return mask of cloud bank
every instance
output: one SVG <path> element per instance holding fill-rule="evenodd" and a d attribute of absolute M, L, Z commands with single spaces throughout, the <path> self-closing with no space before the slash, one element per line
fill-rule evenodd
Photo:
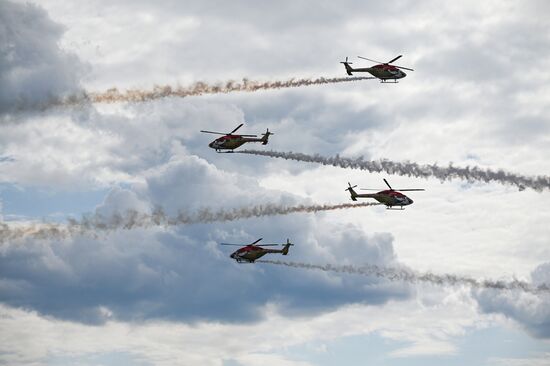
<path fill-rule="evenodd" d="M 550 338 L 550 294 L 535 295 L 531 293 L 511 293 L 495 291 L 491 289 L 484 289 L 474 294 L 474 296 L 481 310 L 486 313 L 499 313 L 518 322 L 533 336 L 543 338 Z M 536 267 L 531 274 L 533 283 L 540 285 L 550 283 L 550 263 L 544 263 Z"/>
<path fill-rule="evenodd" d="M 0 259 L 0 273 L 2 280 L 1 302 L 13 307 L 22 307 L 59 318 L 85 323 L 100 324 L 112 319 L 127 321 L 166 319 L 182 322 L 209 321 L 236 322 L 253 322 L 261 319 L 264 307 L 270 304 L 280 306 L 287 316 L 309 316 L 352 303 L 382 304 L 391 299 L 397 300 L 410 298 L 412 290 L 406 285 L 393 283 L 382 278 L 360 279 L 345 275 L 326 275 L 321 272 L 298 276 L 294 273 L 275 267 L 267 268 L 254 265 L 241 265 L 234 262 L 209 236 L 221 239 L 231 233 L 230 228 L 217 226 L 209 229 L 210 235 L 203 230 L 169 231 L 134 230 L 100 239 L 79 238 L 69 241 L 55 241 L 46 245 L 35 240 L 15 245 L 4 245 Z M 321 229 L 312 220 L 301 221 L 298 226 L 320 232 L 318 238 L 308 238 L 293 227 L 291 219 L 276 224 L 286 224 L 286 232 L 296 244 L 289 255 L 328 259 L 338 256 L 347 262 L 355 263 L 368 255 L 372 261 L 385 265 L 396 264 L 396 258 L 390 238 L 383 236 L 364 236 L 359 230 L 349 227 L 344 233 L 333 228 Z M 345 245 L 360 247 L 360 257 L 341 256 L 336 249 Z M 271 220 L 254 222 L 252 227 L 261 228 L 266 236 L 275 237 L 267 228 L 274 224 Z M 317 243 L 326 240 L 331 242 L 320 249 Z"/>

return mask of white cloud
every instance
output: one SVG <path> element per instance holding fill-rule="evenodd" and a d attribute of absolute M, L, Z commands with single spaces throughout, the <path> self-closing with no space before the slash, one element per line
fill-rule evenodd
<path fill-rule="evenodd" d="M 488 360 L 488 365 L 493 366 L 547 366 L 550 358 L 550 353 L 546 353 L 539 355 L 534 355 L 533 357 L 525 358 L 515 358 L 495 357 Z"/>
<path fill-rule="evenodd" d="M 127 109 L 107 108 L 100 112 L 92 108 L 84 107 L 69 111 L 51 112 L 38 116 L 29 117 L 25 123 L 4 125 L 0 137 L 0 151 L 11 159 L 0 164 L 0 181 L 37 187 L 45 187 L 56 190 L 63 189 L 92 189 L 120 183 L 135 183 L 143 181 L 142 175 L 148 170 L 169 161 L 171 155 L 182 155 L 187 153 L 187 146 L 193 149 L 199 145 L 207 145 L 208 137 L 199 140 L 199 130 L 207 124 L 220 129 L 223 121 L 230 122 L 242 120 L 242 112 L 233 106 L 198 101 L 166 100 L 152 106 L 142 105 Z"/>
<path fill-rule="evenodd" d="M 550 338 L 550 293 L 528 294 L 515 292 L 497 292 L 489 290 L 484 290 L 476 293 L 475 296 L 479 304 L 481 311 L 489 313 L 500 313 L 515 320 L 527 329 L 532 335 L 546 339 Z M 544 263 L 536 268 L 532 273 L 533 283 L 538 284 L 549 283 L 550 277 L 550 263 Z"/>
<path fill-rule="evenodd" d="M 254 324 L 223 324 L 212 322 L 200 322 L 193 325 L 161 321 L 133 323 L 110 321 L 101 326 L 91 326 L 43 317 L 35 313 L 1 306 L 0 325 L 8 331 L 2 334 L 1 351 L 10 350 L 3 358 L 13 364 L 42 363 L 47 357 L 66 356 L 83 359 L 87 356 L 114 352 L 125 353 L 155 365 L 199 363 L 209 365 L 216 365 L 223 360 L 235 360 L 240 364 L 280 362 L 291 365 L 304 365 L 309 363 L 293 359 L 284 351 L 292 347 L 319 342 L 327 342 L 341 337 L 371 334 L 382 331 L 382 336 L 393 341 L 397 341 L 405 347 L 403 353 L 421 355 L 449 355 L 457 350 L 451 345 L 453 339 L 473 327 L 486 327 L 492 323 L 491 318 L 480 318 L 471 306 L 443 300 L 445 306 L 426 306 L 414 301 L 389 303 L 382 307 L 376 306 L 355 305 L 312 317 L 289 318 L 284 316 L 285 308 L 264 307 L 265 316 L 262 321 Z M 409 310 L 405 317 L 403 306 Z M 435 345 L 428 348 L 429 342 Z"/>
<path fill-rule="evenodd" d="M 316 272 L 297 274 L 277 267 L 236 265 L 215 242 L 226 241 L 248 243 L 262 236 L 269 242 L 282 242 L 289 237 L 296 244 L 289 257 L 314 262 L 396 265 L 398 261 L 393 249 L 393 238 L 387 234 L 366 235 L 354 225 L 335 225 L 321 215 L 316 216 L 299 214 L 248 220 L 234 223 L 131 230 L 120 230 L 111 234 L 98 233 L 97 238 L 77 237 L 65 240 L 6 242 L 3 246 L 2 266 L 5 289 L 0 299 L 13 306 L 29 307 L 59 318 L 100 324 L 110 318 L 130 320 L 167 318 L 182 321 L 194 321 L 198 319 L 218 319 L 224 321 L 254 321 L 258 319 L 258 309 L 270 302 L 284 304 L 290 316 L 322 312 L 352 303 L 383 303 L 391 299 L 404 300 L 412 295 L 409 286 L 374 278 L 368 279 Z M 293 195 L 260 187 L 256 180 L 219 169 L 200 158 L 175 149 L 167 162 L 143 173 L 142 180 L 128 188 L 113 188 L 96 211 L 106 217 L 130 209 L 148 213 L 160 205 L 168 215 L 176 215 L 181 210 L 193 212 L 201 208 L 228 208 L 270 203 L 294 204 L 300 201 Z M 65 295 L 57 299 L 58 293 Z M 272 282 L 274 276 L 280 279 Z"/>
<path fill-rule="evenodd" d="M 0 182 L 65 191 L 113 187 L 98 211 L 105 214 L 130 208 L 146 211 L 160 204 L 172 213 L 182 207 L 249 205 L 256 202 L 342 202 L 348 200 L 344 190 L 347 180 L 377 188 L 382 176 L 251 157 L 213 153 L 206 146 L 211 136 L 200 135 L 199 129 L 228 130 L 244 121 L 247 134 L 269 129 L 276 133 L 269 146 L 277 149 L 445 163 L 471 164 L 529 174 L 547 174 L 545 153 L 550 147 L 548 124 L 548 23 L 544 17 L 545 2 L 438 3 L 434 2 L 334 3 L 300 3 L 252 5 L 246 1 L 216 6 L 203 2 L 78 2 L 42 1 L 49 14 L 33 6 L 2 2 L 0 37 L 7 37 L 15 55 L 25 56 L 29 63 L 10 63 L 9 52 L 2 55 L 0 105 L 10 110 L 78 90 L 81 84 L 90 89 L 137 87 L 245 77 L 264 79 L 343 74 L 339 60 L 356 55 L 386 59 L 403 52 L 402 64 L 416 69 L 399 84 L 358 83 L 280 91 L 159 100 L 151 103 L 91 106 L 17 115 L 18 124 L 4 123 L 0 135 L 0 155 L 11 158 L 0 162 Z M 427 187 L 428 192 L 412 196 L 416 204 L 400 213 L 379 209 L 249 220 L 220 225 L 140 230 L 65 242 L 28 242 L 2 247 L 2 301 L 18 307 L 32 305 L 57 318 L 5 307 L 3 346 L 16 353 L 3 353 L 7 364 L 40 362 L 52 355 L 75 355 L 76 360 L 97 353 L 127 352 L 155 364 L 218 364 L 224 360 L 246 363 L 298 364 L 271 347 L 376 332 L 403 345 L 391 356 L 459 355 L 458 339 L 502 316 L 479 315 L 478 305 L 459 289 L 437 289 L 430 304 L 417 300 L 431 291 L 419 286 L 411 299 L 411 288 L 396 284 L 397 296 L 385 283 L 380 298 L 369 279 L 262 267 L 234 267 L 216 241 L 249 241 L 261 236 L 297 242 L 290 256 L 312 262 L 355 263 L 365 261 L 405 263 L 415 269 L 494 277 L 517 275 L 523 280 L 536 265 L 550 260 L 546 222 L 549 215 L 548 195 L 458 182 L 413 181 L 404 177 L 391 177 L 394 185 Z M 487 294 L 478 298 L 482 311 L 501 313 L 522 323 L 536 335 L 543 335 L 548 319 L 546 300 L 528 295 Z M 216 323 L 220 319 L 257 320 L 246 325 Z M 105 324 L 93 327 L 57 319 L 61 318 Z M 201 299 L 194 308 L 185 301 L 189 293 Z M 196 328 L 178 321 L 194 318 Z M 21 38 L 13 38 L 9 30 L 21 30 Z M 25 29 L 24 15 L 35 22 Z M 274 335 L 274 342 L 265 343 L 265 334 Z M 81 80 L 86 63 L 90 72 Z M 260 345 L 251 353 L 247 344 Z"/>

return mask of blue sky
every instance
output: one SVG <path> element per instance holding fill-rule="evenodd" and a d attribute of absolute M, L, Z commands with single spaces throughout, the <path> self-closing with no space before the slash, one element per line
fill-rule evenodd
<path fill-rule="evenodd" d="M 239 265 L 228 257 L 232 248 L 218 246 L 219 242 L 251 242 L 262 236 L 268 242 L 294 241 L 289 257 L 271 257 L 305 263 L 361 266 L 366 263 L 481 278 L 550 283 L 550 194 L 494 183 L 447 181 L 374 173 L 250 155 L 217 154 L 207 147 L 212 138 L 199 130 L 229 131 L 244 122 L 243 133 L 275 132 L 268 145 L 253 148 L 330 155 L 500 169 L 527 176 L 546 175 L 550 148 L 549 93 L 550 32 L 545 1 L 446 2 L 424 1 L 267 2 L 141 1 L 49 1 L 31 2 L 0 0 L 0 175 L 0 220 L 11 229 L 96 214 L 106 216 L 133 210 L 147 215 L 160 206 L 169 215 L 203 209 L 229 209 L 264 204 L 336 204 L 349 202 L 347 181 L 365 188 L 383 188 L 383 177 L 397 187 L 425 188 L 426 192 L 409 192 L 414 204 L 401 212 L 374 207 L 307 214 L 294 214 L 207 224 L 147 227 L 43 239 L 27 236 L 0 240 L 0 363 L 12 365 L 293 365 L 377 364 L 382 365 L 547 365 L 550 352 L 550 296 L 542 294 L 394 282 L 379 278 L 261 264 Z M 244 78 L 263 81 L 347 76 L 340 62 L 347 56 L 358 68 L 369 64 L 356 55 L 388 61 L 402 53 L 398 64 L 415 69 L 397 84 L 384 85 L 375 80 L 285 89 L 161 99 L 140 103 L 102 103 L 43 108 L 54 97 L 119 88 L 150 89 L 157 85 L 186 86 L 199 81 L 216 84 Z"/>

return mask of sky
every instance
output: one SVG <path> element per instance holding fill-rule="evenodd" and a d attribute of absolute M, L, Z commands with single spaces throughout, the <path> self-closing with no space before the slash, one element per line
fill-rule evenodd
<path fill-rule="evenodd" d="M 545 1 L 340 1 L 128 1 L 0 1 L 0 365 L 137 365 L 294 366 L 365 365 L 550 365 L 550 294 L 424 282 L 391 281 L 387 278 L 263 263 L 237 264 L 230 257 L 232 247 L 221 247 L 218 242 L 249 243 L 259 238 L 271 243 L 293 242 L 289 255 L 264 258 L 304 264 L 359 267 L 369 265 L 495 281 L 522 281 L 535 285 L 550 284 L 550 193 L 501 183 L 401 176 L 244 154 L 217 154 L 207 146 L 215 137 L 199 130 L 230 131 L 243 122 L 242 133 L 275 132 L 267 146 L 251 143 L 253 149 L 427 164 L 501 170 L 528 177 L 549 176 L 550 138 L 550 39 L 549 4 Z M 397 188 L 424 188 L 425 192 L 407 192 L 415 203 L 400 212 L 378 206 L 181 225 L 149 225 L 111 230 L 91 230 L 67 236 L 8 236 L 10 230 L 98 217 L 108 218 L 133 212 L 149 215 L 161 209 L 168 215 L 272 205 L 350 204 L 347 182 L 363 188 L 384 188 L 383 177 Z M 347 77 L 342 62 L 347 56 L 356 68 L 371 65 L 357 55 L 384 61 L 403 54 L 396 64 L 413 69 L 396 85 L 367 80 L 258 91 L 162 98 L 141 102 L 63 104 L 55 102 L 111 89 L 149 91 L 158 86 L 187 87 L 199 82 L 215 85 L 246 79 L 262 82 Z"/>

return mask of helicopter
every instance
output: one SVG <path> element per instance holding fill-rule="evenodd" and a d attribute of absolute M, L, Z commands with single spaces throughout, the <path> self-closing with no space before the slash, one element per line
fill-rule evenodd
<path fill-rule="evenodd" d="M 387 206 L 387 209 L 401 210 L 405 209 L 403 207 L 411 204 L 415 201 L 398 191 L 424 191 L 424 189 L 402 189 L 396 190 L 392 188 L 386 179 L 383 179 L 386 184 L 389 188 L 389 190 L 383 190 L 376 193 L 368 194 L 357 194 L 353 188 L 357 187 L 357 185 L 352 186 L 348 181 L 348 188 L 345 190 L 350 192 L 352 201 L 357 201 L 357 198 L 373 198 L 379 202 Z M 376 189 L 361 189 L 364 190 L 378 190 Z M 399 209 L 392 207 L 394 206 L 399 206 Z"/>
<path fill-rule="evenodd" d="M 233 135 L 237 130 L 245 124 L 242 123 L 232 131 L 228 133 L 223 133 L 203 130 L 199 131 L 205 133 L 218 134 L 223 135 L 210 143 L 208 146 L 218 152 L 232 153 L 234 149 L 235 149 L 248 142 L 260 142 L 264 145 L 268 144 L 268 139 L 270 135 L 274 134 L 267 129 L 266 133 L 262 134 L 262 138 L 257 138 L 257 135 Z M 230 150 L 228 151 L 221 151 L 223 150 Z"/>
<path fill-rule="evenodd" d="M 379 79 L 384 83 L 389 80 L 393 80 L 393 83 L 398 83 L 397 79 L 400 79 L 406 77 L 406 73 L 402 71 L 402 69 L 411 71 L 415 70 L 408 68 L 390 64 L 393 62 L 402 57 L 402 54 L 389 61 L 385 63 L 373 60 L 360 56 L 357 57 L 366 60 L 377 63 L 378 64 L 371 67 L 361 68 L 355 68 L 355 69 L 350 66 L 352 63 L 348 61 L 348 57 L 346 57 L 346 60 L 339 63 L 344 64 L 346 71 L 348 75 L 352 75 L 353 72 L 367 72 Z"/>
<path fill-rule="evenodd" d="M 289 238 L 285 244 L 265 244 L 255 245 L 264 238 L 261 238 L 250 244 L 244 246 L 240 244 L 220 243 L 220 245 L 239 246 L 243 246 L 230 255 L 231 258 L 236 260 L 239 263 L 254 263 L 258 259 L 269 253 L 280 253 L 283 255 L 287 255 L 289 251 L 290 246 L 293 246 L 295 244 L 290 243 Z M 283 245 L 285 246 L 281 249 L 268 249 L 263 247 L 270 246 L 278 246 Z"/>

